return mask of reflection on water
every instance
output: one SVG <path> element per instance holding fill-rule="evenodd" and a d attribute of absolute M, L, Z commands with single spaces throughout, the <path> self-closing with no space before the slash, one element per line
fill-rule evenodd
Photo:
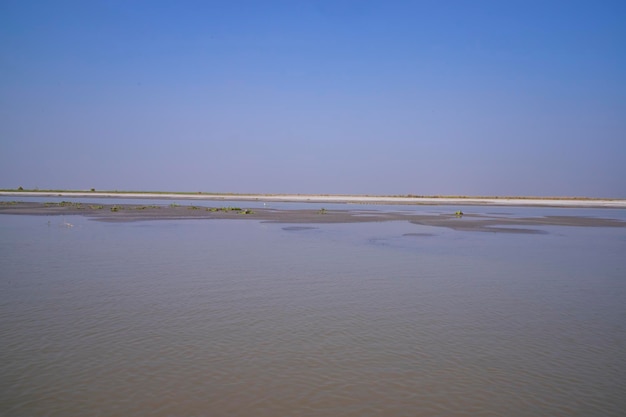
<path fill-rule="evenodd" d="M 626 321 L 626 240 L 623 229 L 547 228 L 542 236 L 461 232 L 400 222 L 296 227 L 247 221 L 164 221 L 116 224 L 91 221 L 78 217 L 0 216 L 0 414 L 23 416 L 147 415 L 232 416 L 429 416 L 436 415 L 499 416 L 618 416 L 626 409 Z M 71 228 L 58 226 L 64 222 L 75 225 Z"/>

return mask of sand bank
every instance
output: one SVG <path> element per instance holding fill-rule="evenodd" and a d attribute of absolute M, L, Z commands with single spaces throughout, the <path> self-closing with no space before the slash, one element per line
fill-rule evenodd
<path fill-rule="evenodd" d="M 457 197 L 412 197 L 390 196 L 326 195 L 282 194 L 245 194 L 173 193 L 93 192 L 62 192 L 44 191 L 40 192 L 22 191 L 18 192 L 2 191 L 0 196 L 21 197 L 53 197 L 76 198 L 113 198 L 146 199 L 209 200 L 280 202 L 352 203 L 357 204 L 386 204 L 393 205 L 398 204 L 421 205 L 477 205 L 510 206 L 563 207 L 596 208 L 626 208 L 626 199 L 543 198 L 512 197 L 492 198 Z"/>
<path fill-rule="evenodd" d="M 0 214 L 57 216 L 58 215 L 81 215 L 96 220 L 110 222 L 125 222 L 155 220 L 194 219 L 227 219 L 250 220 L 288 224 L 359 223 L 367 222 L 404 221 L 419 225 L 450 228 L 456 230 L 469 231 L 521 233 L 543 233 L 541 226 L 611 227 L 626 227 L 626 222 L 613 219 L 572 216 L 520 217 L 508 217 L 473 214 L 468 214 L 458 217 L 454 213 L 433 215 L 402 212 L 389 212 L 374 210 L 312 210 L 238 209 L 224 209 L 190 206 L 153 206 L 118 204 L 97 205 L 78 203 L 12 203 L 0 203 Z"/>

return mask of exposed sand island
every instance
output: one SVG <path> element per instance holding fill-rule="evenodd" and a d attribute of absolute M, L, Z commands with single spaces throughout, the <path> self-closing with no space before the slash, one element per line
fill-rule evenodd
<path fill-rule="evenodd" d="M 419 225 L 442 227 L 465 231 L 502 232 L 515 233 L 543 233 L 540 226 L 615 227 L 626 227 L 626 222 L 615 219 L 573 216 L 516 217 L 480 214 L 457 214 L 452 210 L 448 213 L 438 215 L 368 209 L 356 209 L 352 208 L 344 210 L 307 209 L 280 210 L 268 208 L 255 208 L 237 207 L 225 208 L 185 205 L 90 204 L 74 200 L 59 203 L 0 202 L 0 214 L 29 215 L 82 215 L 95 220 L 110 222 L 121 222 L 155 220 L 192 219 L 244 219 L 287 224 L 355 223 L 361 222 L 404 221 Z M 407 198 L 356 197 L 332 196 L 239 196 L 238 201 L 276 201 L 361 202 L 383 204 L 410 204 Z M 552 200 L 538 204 L 536 200 L 519 200 L 510 199 L 501 205 L 533 205 L 571 207 L 603 207 L 626 208 L 623 200 L 592 200 L 597 205 L 577 204 L 581 202 L 573 201 Z M 447 205 L 456 204 L 493 205 L 503 203 L 500 199 L 492 203 L 486 203 L 481 199 L 436 199 L 437 203 L 420 202 L 412 204 L 432 204 Z M 176 194 L 123 194 L 127 198 L 174 198 L 181 201 L 187 197 Z M 71 197 L 122 197 L 117 194 L 95 193 L 71 193 Z M 238 199 L 229 196 L 209 197 L 203 196 L 188 196 L 189 200 L 222 200 L 233 201 Z M 59 193 L 51 194 L 37 194 L 58 197 Z"/>
<path fill-rule="evenodd" d="M 24 197 L 57 197 L 80 198 L 129 198 L 136 199 L 143 198 L 147 199 L 208 200 L 284 202 L 300 202 L 382 204 L 442 205 L 483 205 L 516 206 L 570 207 L 609 208 L 626 208 L 626 199 L 606 199 L 575 197 L 481 197 L 447 196 L 428 197 L 420 196 L 380 196 L 358 195 L 318 195 L 296 194 L 245 194 L 195 193 L 139 192 L 107 192 L 85 191 L 17 191 L 5 190 L 0 192 L 0 196 Z"/>

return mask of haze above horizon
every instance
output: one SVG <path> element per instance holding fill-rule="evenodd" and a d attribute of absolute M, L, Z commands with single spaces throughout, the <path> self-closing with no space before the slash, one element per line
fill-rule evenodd
<path fill-rule="evenodd" d="M 0 188 L 163 190 L 248 193 L 413 195 L 572 196 L 626 198 L 626 3 L 619 1 L 271 1 L 4 1 L 0 3 Z"/>

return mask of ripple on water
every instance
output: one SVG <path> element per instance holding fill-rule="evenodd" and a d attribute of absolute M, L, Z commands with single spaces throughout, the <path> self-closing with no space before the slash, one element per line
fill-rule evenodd
<path fill-rule="evenodd" d="M 415 230 L 413 225 L 380 225 L 320 226 L 314 235 L 283 233 L 282 228 L 253 222 L 182 222 L 162 228 L 149 222 L 140 229 L 87 222 L 76 239 L 63 235 L 64 245 L 58 245 L 58 230 L 42 237 L 34 228 L 30 246 L 14 245 L 30 254 L 7 252 L 1 268 L 14 284 L 2 280 L 0 336 L 4 347 L 0 352 L 0 404 L 7 415 L 56 416 L 76 415 L 349 416 L 378 415 L 557 416 L 620 415 L 625 405 L 626 336 L 623 328 L 625 284 L 618 276 L 625 266 L 619 251 L 601 246 L 617 244 L 611 236 L 566 235 L 534 240 L 535 236 L 476 234 L 460 240 L 455 233 L 445 234 L 408 244 L 370 245 L 372 237 L 396 239 Z M 30 237 L 0 235 L 0 240 L 18 240 Z"/>

